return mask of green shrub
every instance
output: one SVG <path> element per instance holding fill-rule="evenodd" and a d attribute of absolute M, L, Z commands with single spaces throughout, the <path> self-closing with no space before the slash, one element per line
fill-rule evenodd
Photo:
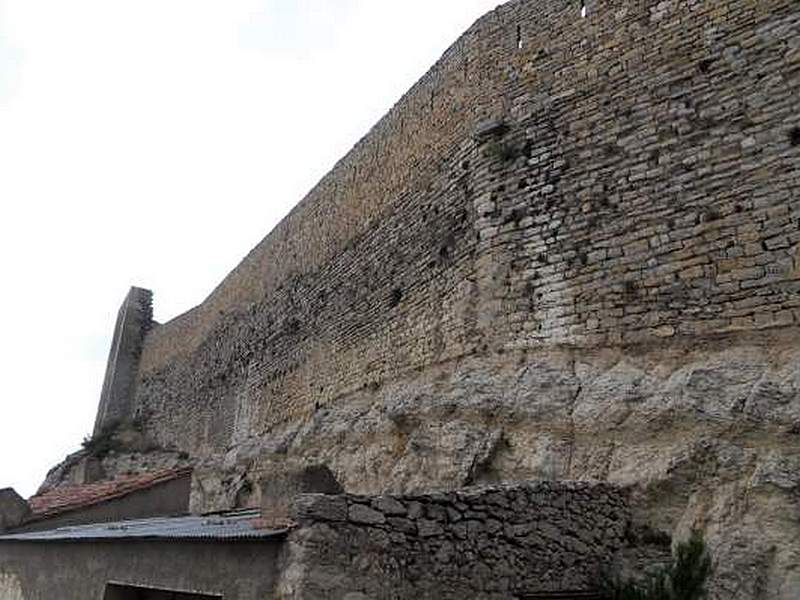
<path fill-rule="evenodd" d="M 117 438 L 117 434 L 122 425 L 120 421 L 114 421 L 103 427 L 102 430 L 94 435 L 85 437 L 82 443 L 83 447 L 91 457 L 104 458 L 109 452 L 121 449 L 122 445 Z"/>
<path fill-rule="evenodd" d="M 679 600 L 699 600 L 706 597 L 705 583 L 711 572 L 711 559 L 708 553 L 701 533 L 695 530 L 687 542 L 679 545 L 676 549 L 676 557 L 669 578 L 672 591 L 672 598 Z"/>
<path fill-rule="evenodd" d="M 603 595 L 604 600 L 703 600 L 706 596 L 705 584 L 711 572 L 711 558 L 707 550 L 701 532 L 694 531 L 687 542 L 681 543 L 676 547 L 674 560 L 670 566 L 661 569 L 643 581 L 626 580 L 626 581 L 614 580 L 604 586 Z"/>

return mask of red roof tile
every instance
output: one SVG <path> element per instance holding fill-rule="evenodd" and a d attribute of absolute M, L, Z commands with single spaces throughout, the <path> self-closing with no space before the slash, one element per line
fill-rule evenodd
<path fill-rule="evenodd" d="M 60 486 L 42 494 L 31 497 L 28 502 L 32 512 L 32 518 L 37 519 L 72 510 L 89 506 L 124 496 L 133 492 L 146 489 L 161 483 L 181 477 L 190 473 L 192 469 L 186 468 L 178 468 L 158 471 L 120 478 L 113 480 L 87 484 Z"/>

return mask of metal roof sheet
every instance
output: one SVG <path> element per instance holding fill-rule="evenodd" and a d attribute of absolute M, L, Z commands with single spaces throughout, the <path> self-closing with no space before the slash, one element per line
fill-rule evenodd
<path fill-rule="evenodd" d="M 263 539 L 285 536 L 289 528 L 266 528 L 258 511 L 240 511 L 240 512 L 216 515 L 196 516 L 161 517 L 115 522 L 62 527 L 50 530 L 0 535 L 0 541 L 35 542 L 63 541 L 82 542 L 106 540 L 206 540 L 213 541 Z"/>

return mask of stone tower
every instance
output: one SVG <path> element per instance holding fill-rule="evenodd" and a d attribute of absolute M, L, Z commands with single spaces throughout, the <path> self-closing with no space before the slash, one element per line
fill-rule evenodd
<path fill-rule="evenodd" d="M 99 405 L 94 428 L 95 435 L 111 424 L 130 417 L 135 381 L 144 339 L 152 324 L 152 291 L 132 286 L 118 312 L 112 344 L 110 351 Z"/>

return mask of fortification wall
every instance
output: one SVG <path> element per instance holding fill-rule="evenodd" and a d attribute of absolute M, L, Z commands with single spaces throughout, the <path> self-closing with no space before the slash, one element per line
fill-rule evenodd
<path fill-rule="evenodd" d="M 786 41 L 797 36 L 797 5 L 789 0 L 723 2 L 590 2 L 585 20 L 577 2 L 509 2 L 477 22 L 442 59 L 199 307 L 149 333 L 142 358 L 137 405 L 159 415 L 159 429 L 192 450 L 222 447 L 240 432 L 257 432 L 285 420 L 298 419 L 352 391 L 434 363 L 481 351 L 563 344 L 595 346 L 795 324 L 799 289 L 797 171 L 797 49 Z M 503 120 L 502 129 L 476 137 L 481 122 Z"/>
<path fill-rule="evenodd" d="M 715 598 L 795 598 L 800 592 L 798 524 L 791 520 L 800 499 L 800 353 L 797 340 L 800 305 L 800 112 L 800 6 L 795 0 L 587 0 L 587 18 L 580 18 L 580 2 L 516 0 L 480 19 L 275 230 L 266 237 L 199 307 L 147 334 L 141 356 L 134 405 L 149 436 L 200 458 L 195 504 L 209 510 L 247 504 L 273 457 L 307 458 L 330 466 L 348 491 L 374 493 L 538 477 L 607 479 L 637 487 L 636 515 L 667 532 L 703 527 L 718 561 L 712 591 Z"/>
<path fill-rule="evenodd" d="M 139 409 L 159 416 L 152 428 L 196 453 L 219 449 L 236 439 L 310 414 L 349 393 L 460 356 L 519 348 L 570 345 L 593 347 L 795 324 L 799 303 L 797 132 L 797 4 L 788 0 L 720 2 L 589 1 L 587 19 L 580 18 L 580 3 L 512 1 L 481 19 L 199 307 L 147 335 L 136 396 Z M 480 134 L 481 123 L 502 120 L 503 127 Z"/>

